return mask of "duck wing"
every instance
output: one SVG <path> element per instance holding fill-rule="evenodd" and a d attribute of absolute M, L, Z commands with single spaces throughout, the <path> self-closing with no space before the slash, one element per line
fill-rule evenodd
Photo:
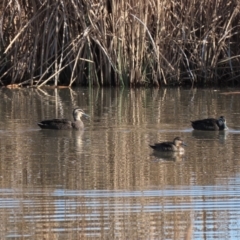
<path fill-rule="evenodd" d="M 153 145 L 151 145 L 149 146 L 155 150 L 160 151 L 175 151 L 176 146 L 171 142 L 163 142 L 161 143 L 156 143 Z"/>
<path fill-rule="evenodd" d="M 190 123 L 192 123 L 192 127 L 197 130 L 207 130 L 212 131 L 219 130 L 219 127 L 217 119 L 211 118 L 207 118 L 209 119 L 205 119 L 193 121 Z"/>
<path fill-rule="evenodd" d="M 72 122 L 66 119 L 53 119 L 49 120 L 44 120 L 38 123 L 38 126 L 43 129 L 55 129 L 59 130 L 64 129 L 71 129 L 72 127 Z"/>

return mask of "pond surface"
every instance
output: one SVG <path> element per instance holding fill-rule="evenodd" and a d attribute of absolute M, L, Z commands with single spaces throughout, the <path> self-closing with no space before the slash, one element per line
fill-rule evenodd
<path fill-rule="evenodd" d="M 47 89 L 11 89 L 0 89 L 0 239 L 147 239 L 240 239 L 240 94 L 224 94 L 232 90 L 194 89 L 139 89 L 135 90 L 123 89 L 61 89 L 57 90 Z M 51 118 L 72 118 L 72 108 L 79 106 L 92 117 L 89 121 L 84 119 L 85 132 L 71 131 L 42 130 L 36 125 L 38 121 Z M 226 117 L 229 130 L 225 132 L 205 132 L 192 130 L 190 121 L 208 117 L 218 117 L 222 115 Z M 185 154 L 155 155 L 149 145 L 156 142 L 170 141 L 177 136 L 182 137 L 187 145 Z"/>

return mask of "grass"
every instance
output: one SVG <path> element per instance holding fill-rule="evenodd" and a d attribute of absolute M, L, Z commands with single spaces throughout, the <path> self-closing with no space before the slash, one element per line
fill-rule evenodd
<path fill-rule="evenodd" d="M 164 85 L 225 85 L 239 83 L 240 45 L 240 3 L 236 1 L 215 0 L 211 1 L 189 0 L 175 1 L 159 0 L 139 1 L 135 0 L 119 1 L 101 0 L 97 1 L 75 0 L 68 1 L 64 0 L 52 1 L 26 0 L 10 1 L 4 0 L 0 4 L 0 85 L 6 85 L 10 84 L 27 85 L 38 87 L 48 84 L 56 86 L 60 85 L 117 86 L 156 86 L 160 87 Z"/>

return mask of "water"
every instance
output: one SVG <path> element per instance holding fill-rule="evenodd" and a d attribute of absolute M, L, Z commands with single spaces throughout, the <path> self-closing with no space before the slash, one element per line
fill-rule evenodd
<path fill-rule="evenodd" d="M 63 89 L 59 90 L 45 89 L 0 89 L 0 96 L 0 224 L 0 239 L 158 239 L 240 239 L 240 111 L 240 94 L 222 94 L 227 90 L 195 89 L 156 89 L 118 90 L 109 89 Z M 59 117 L 71 118 L 73 106 L 80 106 L 91 117 L 90 121 L 84 120 L 85 132 L 69 131 L 40 130 L 36 123 L 40 120 Z M 191 130 L 190 120 L 218 116 L 225 115 L 229 129 L 225 132 L 200 132 Z M 170 141 L 177 136 L 181 136 L 187 144 L 186 154 L 154 154 L 149 144 L 162 141 Z"/>

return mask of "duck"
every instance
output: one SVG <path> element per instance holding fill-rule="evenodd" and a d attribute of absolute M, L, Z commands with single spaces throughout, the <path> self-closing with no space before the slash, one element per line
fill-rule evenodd
<path fill-rule="evenodd" d="M 64 130 L 73 129 L 78 130 L 82 130 L 84 129 L 84 125 L 81 119 L 82 116 L 86 117 L 84 118 L 89 118 L 89 114 L 88 116 L 81 108 L 75 108 L 73 111 L 73 117 L 74 121 L 72 121 L 65 119 L 56 119 L 44 120 L 36 124 L 42 129 L 47 129 Z"/>
<path fill-rule="evenodd" d="M 187 146 L 186 145 L 183 140 L 183 139 L 179 137 L 175 137 L 173 141 L 174 142 L 166 142 L 156 143 L 153 145 L 148 145 L 156 151 L 165 152 L 184 152 L 185 150 L 183 146 Z"/>
<path fill-rule="evenodd" d="M 228 128 L 226 124 L 226 118 L 225 120 L 224 116 L 220 116 L 218 119 L 212 118 L 208 118 L 199 120 L 191 121 L 191 122 L 193 129 L 197 130 L 214 131 L 218 131 L 227 130 Z"/>

